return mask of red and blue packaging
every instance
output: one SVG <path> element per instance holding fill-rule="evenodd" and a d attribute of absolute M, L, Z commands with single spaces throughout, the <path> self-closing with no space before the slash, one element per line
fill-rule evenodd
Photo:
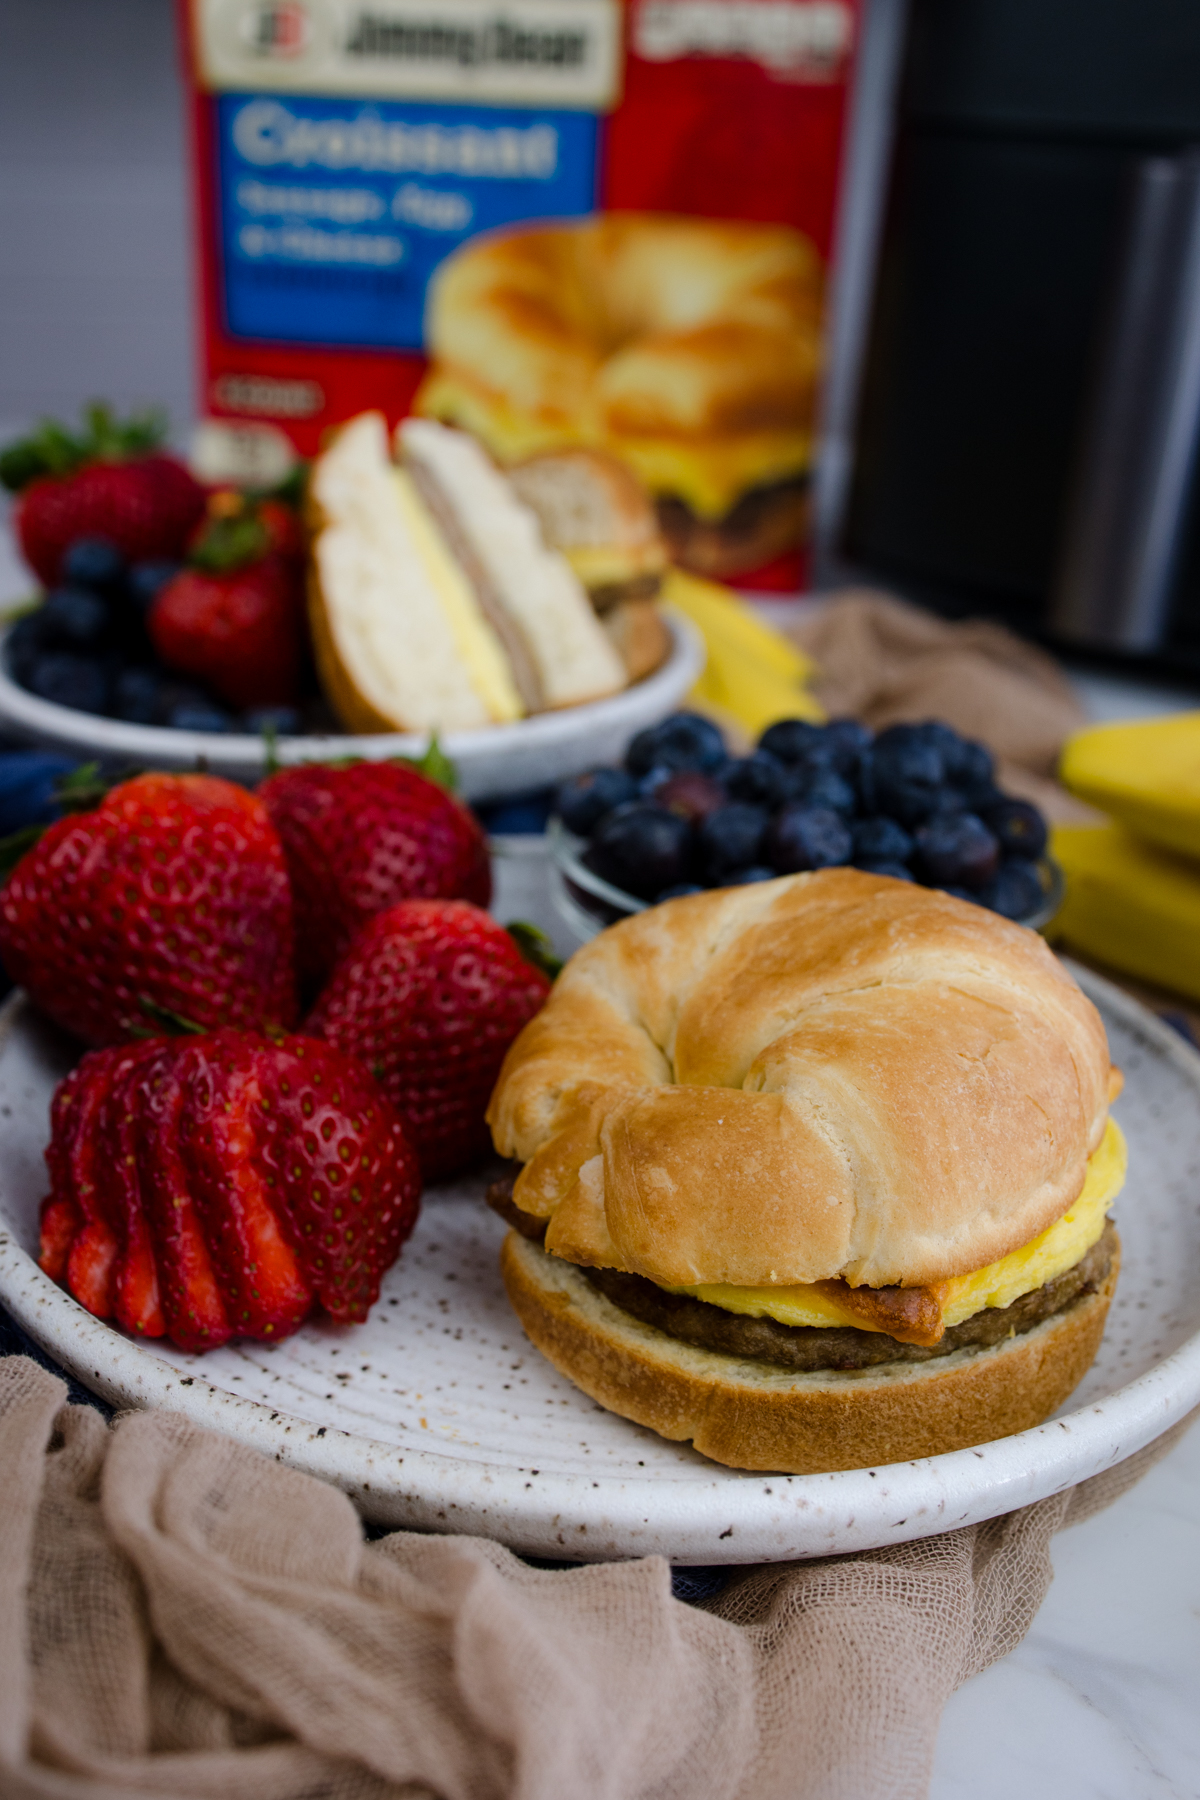
<path fill-rule="evenodd" d="M 834 231 L 845 112 L 858 15 L 849 0 L 276 0 L 180 0 L 193 119 L 195 224 L 201 297 L 200 409 L 212 441 L 248 470 L 286 454 L 313 455 L 330 428 L 368 407 L 381 409 L 392 424 L 408 412 L 425 375 L 430 282 L 444 261 L 480 234 L 617 210 L 792 226 L 828 261 Z M 796 585 L 797 544 L 766 568 L 741 574 L 770 588 Z"/>

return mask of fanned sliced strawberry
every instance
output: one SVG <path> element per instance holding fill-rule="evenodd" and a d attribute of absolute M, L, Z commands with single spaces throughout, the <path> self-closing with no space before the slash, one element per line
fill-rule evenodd
<path fill-rule="evenodd" d="M 101 1316 L 110 1316 L 115 1305 L 115 1274 L 120 1245 L 118 1221 L 111 1215 L 100 1177 L 103 1163 L 101 1117 L 111 1084 L 111 1059 L 88 1055 L 57 1092 L 51 1116 L 54 1141 L 59 1145 L 64 1192 L 79 1215 L 82 1225 L 70 1248 L 66 1270 L 67 1285 L 85 1307 Z"/>
<path fill-rule="evenodd" d="M 147 1072 L 141 1104 L 141 1188 L 149 1236 L 156 1249 L 165 1334 L 183 1350 L 194 1352 L 221 1345 L 233 1335 L 233 1326 L 221 1295 L 219 1282 L 192 1193 L 192 1178 L 181 1148 L 180 1125 L 184 1095 L 173 1047 L 171 1055 Z"/>
<path fill-rule="evenodd" d="M 378 1296 L 380 1272 L 392 1264 L 412 1224 L 419 1182 L 397 1119 L 388 1108 L 389 1130 L 377 1129 L 379 1088 L 365 1068 L 319 1040 L 294 1037 L 275 1047 L 271 1058 L 273 1079 L 265 1153 L 267 1169 L 281 1181 L 288 1198 L 286 1217 L 303 1264 L 327 1313 L 344 1323 L 363 1319 Z"/>
<path fill-rule="evenodd" d="M 139 1114 L 144 1086 L 174 1053 L 172 1044 L 163 1040 L 149 1040 L 116 1052 L 111 1059 L 108 1090 L 98 1115 L 97 1134 L 100 1151 L 97 1173 L 106 1214 L 115 1223 L 121 1245 L 114 1272 L 113 1313 L 123 1328 L 138 1336 L 159 1337 L 164 1330 L 156 1264 L 142 1202 L 140 1174 Z"/>
<path fill-rule="evenodd" d="M 378 1295 L 380 1279 L 415 1223 L 420 1185 L 417 1161 L 394 1111 L 366 1070 L 327 1044 L 297 1037 L 277 1042 L 253 1033 L 229 1029 L 185 1039 L 157 1039 L 92 1053 L 59 1088 L 47 1158 L 53 1190 L 43 1210 L 42 1265 L 90 1309 L 142 1337 L 166 1335 L 187 1351 L 203 1350 L 239 1334 L 272 1341 L 295 1330 L 318 1300 L 338 1321 L 360 1320 Z"/>
<path fill-rule="evenodd" d="M 313 1293 L 280 1221 L 278 1189 L 271 1190 L 262 1157 L 258 1126 L 264 1109 L 259 1067 L 270 1057 L 270 1046 L 241 1033 L 223 1031 L 182 1044 L 176 1067 L 184 1094 L 180 1126 L 181 1151 L 191 1171 L 193 1196 L 233 1326 L 238 1333 L 258 1338 L 281 1337 L 296 1329 L 311 1307 Z"/>

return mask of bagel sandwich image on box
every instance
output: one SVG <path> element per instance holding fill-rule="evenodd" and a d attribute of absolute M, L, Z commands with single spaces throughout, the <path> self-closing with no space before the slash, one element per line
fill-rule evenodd
<path fill-rule="evenodd" d="M 312 535 L 308 604 L 319 677 L 330 702 L 349 731 L 465 730 L 591 701 L 619 692 L 631 680 L 610 626 L 620 624 L 620 605 L 602 622 L 565 556 L 547 544 L 538 519 L 470 434 L 430 421 L 409 419 L 396 431 L 396 461 L 382 413 L 366 413 L 342 427 L 313 466 L 307 490 Z"/>
<path fill-rule="evenodd" d="M 814 415 L 821 351 L 821 269 L 812 243 L 790 227 L 647 214 L 609 214 L 599 218 L 498 234 L 473 240 L 445 261 L 431 284 L 426 332 L 433 365 L 414 402 L 416 410 L 476 432 L 502 463 L 575 444 L 604 449 L 625 463 L 656 498 L 676 559 L 700 573 L 720 575 L 767 561 L 797 539 L 812 456 Z"/>
<path fill-rule="evenodd" d="M 1107 1108 L 1120 1087 L 1097 1011 L 1035 933 L 944 893 L 845 868 L 676 899 L 610 928 L 577 953 L 507 1055 L 488 1113 L 497 1150 L 523 1166 L 488 1195 L 511 1226 L 501 1252 L 506 1290 L 528 1337 L 551 1362 L 601 1405 L 735 1468 L 811 1474 L 937 1455 L 1039 1425 L 1068 1397 L 1095 1358 L 1117 1278 L 1121 1245 L 1107 1215 L 1124 1181 L 1125 1143 Z"/>

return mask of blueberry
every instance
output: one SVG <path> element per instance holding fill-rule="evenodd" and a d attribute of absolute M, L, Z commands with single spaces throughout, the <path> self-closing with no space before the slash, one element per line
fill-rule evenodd
<path fill-rule="evenodd" d="M 978 891 L 969 889 L 960 885 L 947 884 L 942 887 L 941 891 L 952 897 L 979 905 L 986 904 L 984 894 Z"/>
<path fill-rule="evenodd" d="M 863 872 L 875 875 L 888 877 L 912 883 L 915 879 L 912 872 L 904 863 L 881 858 L 875 859 L 858 860 L 855 865 Z"/>
<path fill-rule="evenodd" d="M 827 722 L 824 735 L 825 743 L 832 747 L 834 765 L 840 773 L 850 776 L 855 772 L 862 756 L 873 744 L 874 734 L 870 728 L 851 718 L 838 718 Z"/>
<path fill-rule="evenodd" d="M 1019 921 L 1033 913 L 1043 901 L 1044 894 L 1036 863 L 1023 858 L 1012 858 L 1003 864 L 996 876 L 981 896 L 987 906 L 1007 918 Z"/>
<path fill-rule="evenodd" d="M 927 720 L 912 725 L 906 728 L 939 753 L 948 776 L 967 741 L 954 728 L 942 720 Z"/>
<path fill-rule="evenodd" d="M 990 806 L 982 817 L 997 838 L 1003 856 L 1020 858 L 1034 862 L 1045 853 L 1047 838 L 1046 824 L 1039 810 L 1033 804 L 1017 799 L 1006 798 Z"/>
<path fill-rule="evenodd" d="M 993 879 L 999 862 L 999 847 L 995 837 L 978 816 L 970 813 L 938 815 L 916 830 L 916 866 L 921 877 L 927 884 L 940 887 L 952 886 L 980 889 Z"/>
<path fill-rule="evenodd" d="M 8 633 L 5 643 L 5 649 L 8 667 L 13 677 L 20 685 L 28 687 L 34 664 L 47 646 L 41 607 L 17 620 Z"/>
<path fill-rule="evenodd" d="M 875 768 L 875 751 L 873 745 L 861 752 L 854 775 L 854 784 L 858 799 L 858 811 L 866 817 L 879 815 L 880 806 Z"/>
<path fill-rule="evenodd" d="M 947 779 L 965 790 L 977 789 L 992 782 L 994 778 L 994 757 L 983 743 L 953 734 L 956 740 L 952 748 L 944 756 Z"/>
<path fill-rule="evenodd" d="M 229 733 L 233 728 L 233 721 L 227 713 L 212 703 L 196 704 L 185 703 L 173 706 L 165 722 L 172 728 L 183 731 L 206 733 Z"/>
<path fill-rule="evenodd" d="M 654 797 L 657 804 L 678 815 L 696 822 L 726 806 L 727 797 L 724 787 L 710 776 L 696 770 L 684 770 L 670 775 L 658 788 Z"/>
<path fill-rule="evenodd" d="M 634 798 L 636 785 L 632 777 L 622 768 L 598 768 L 572 778 L 559 786 L 555 799 L 555 808 L 567 829 L 579 836 L 588 836 L 606 813 Z"/>
<path fill-rule="evenodd" d="M 43 630 L 46 643 L 53 648 L 75 651 L 95 651 L 106 637 L 110 619 L 108 602 L 98 594 L 79 586 L 54 588 L 47 596 L 42 607 Z"/>
<path fill-rule="evenodd" d="M 25 750 L 0 754 L 0 838 L 31 825 L 50 823 L 60 815 L 55 793 L 59 782 L 77 766 L 77 759 L 37 750 Z"/>
<path fill-rule="evenodd" d="M 169 725 L 171 712 L 182 706 L 207 708 L 216 704 L 204 688 L 194 683 L 164 675 L 160 681 L 158 704 L 155 723 Z"/>
<path fill-rule="evenodd" d="M 894 725 L 880 733 L 872 749 L 871 764 L 874 786 L 875 810 L 888 814 L 909 826 L 917 824 L 935 809 L 939 793 L 945 782 L 945 767 L 941 751 L 920 726 Z"/>
<path fill-rule="evenodd" d="M 145 615 L 161 590 L 180 570 L 182 565 L 174 562 L 158 561 L 135 563 L 129 571 L 126 584 L 126 592 L 135 611 L 141 616 Z"/>
<path fill-rule="evenodd" d="M 109 695 L 109 680 L 105 668 L 98 661 L 67 652 L 48 651 L 40 656 L 33 665 L 27 685 L 30 691 L 46 700 L 71 709 L 96 714 L 108 711 Z"/>
<path fill-rule="evenodd" d="M 785 764 L 791 764 L 807 756 L 829 761 L 834 752 L 834 745 L 826 739 L 824 728 L 809 721 L 797 719 L 788 719 L 773 724 L 764 731 L 759 740 L 758 749 L 766 752 Z"/>
<path fill-rule="evenodd" d="M 765 809 L 740 802 L 732 802 L 717 809 L 704 819 L 698 830 L 698 850 L 704 877 L 711 886 L 725 885 L 741 870 L 757 862 L 768 822 L 768 815 Z"/>
<path fill-rule="evenodd" d="M 69 546 L 62 559 L 60 573 L 66 582 L 106 594 L 121 583 L 126 571 L 125 559 L 114 543 L 104 537 L 84 537 L 76 540 Z"/>
<path fill-rule="evenodd" d="M 727 755 L 721 732 L 713 723 L 699 714 L 680 712 L 637 734 L 627 748 L 625 766 L 629 773 L 639 778 L 647 774 L 654 765 L 660 763 L 674 770 L 697 769 L 709 772 L 723 765 Z"/>
<path fill-rule="evenodd" d="M 913 853 L 914 841 L 911 835 L 893 819 L 877 816 L 857 821 L 852 828 L 854 860 L 861 865 L 864 860 L 875 862 L 907 863 Z"/>
<path fill-rule="evenodd" d="M 112 714 L 115 718 L 131 723 L 147 725 L 157 723 L 161 702 L 161 676 L 153 669 L 135 666 L 123 670 L 117 675 L 113 684 Z"/>
<path fill-rule="evenodd" d="M 242 727 L 246 732 L 259 735 L 266 731 L 273 731 L 279 737 L 297 735 L 301 728 L 300 713 L 293 707 L 282 705 L 270 705 L 249 709 L 242 717 Z M 537 790 L 539 804 L 543 809 L 542 824 L 536 829 L 543 830 L 551 798 L 550 790 Z"/>
<path fill-rule="evenodd" d="M 665 890 L 656 897 L 659 903 L 704 892 L 703 888 L 697 884 L 691 883 L 680 883 Z"/>
<path fill-rule="evenodd" d="M 724 784 L 731 799 L 762 806 L 772 809 L 782 800 L 784 787 L 784 769 L 778 760 L 767 752 L 757 751 L 747 757 L 731 762 L 724 775 Z"/>
<path fill-rule="evenodd" d="M 821 808 L 852 815 L 857 808 L 857 797 L 853 785 L 831 765 L 818 763 L 805 759 L 795 764 L 785 773 L 785 799 L 813 808 Z"/>
<path fill-rule="evenodd" d="M 768 830 L 765 846 L 768 859 L 777 872 L 783 874 L 843 864 L 849 860 L 852 850 L 851 832 L 845 820 L 838 812 L 823 808 L 809 808 L 800 804 L 791 804 L 776 815 Z"/>
<path fill-rule="evenodd" d="M 777 879 L 777 872 L 773 868 L 760 865 L 751 865 L 730 877 L 726 885 L 733 886 L 754 884 L 765 881 Z"/>
<path fill-rule="evenodd" d="M 689 879 L 691 872 L 693 832 L 690 822 L 655 806 L 637 800 L 618 807 L 603 818 L 595 830 L 587 858 L 589 867 L 619 888 L 646 900 Z"/>
<path fill-rule="evenodd" d="M 955 791 L 959 794 L 966 809 L 981 816 L 1008 797 L 991 781 L 969 786 L 959 786 Z"/>
<path fill-rule="evenodd" d="M 529 836 L 540 835 L 544 832 L 550 808 L 548 798 L 535 794 L 525 797 L 515 796 L 503 802 L 478 809 L 485 830 L 492 835 L 514 835 Z"/>
<path fill-rule="evenodd" d="M 676 773 L 680 772 L 671 763 L 656 761 L 647 772 L 636 781 L 636 793 L 638 797 L 652 801 L 660 788 Z"/>

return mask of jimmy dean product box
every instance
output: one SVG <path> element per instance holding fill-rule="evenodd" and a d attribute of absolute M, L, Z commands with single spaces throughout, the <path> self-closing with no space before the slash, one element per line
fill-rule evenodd
<path fill-rule="evenodd" d="M 411 410 L 471 428 L 505 464 L 563 445 L 586 444 L 620 456 L 652 491 L 677 557 L 702 573 L 792 584 L 804 529 L 820 362 L 824 272 L 830 249 L 855 9 L 845 0 L 360 0 L 183 0 L 182 15 L 192 89 L 203 340 L 202 459 L 264 475 L 317 448 L 329 427 L 371 406 L 396 420 Z"/>

